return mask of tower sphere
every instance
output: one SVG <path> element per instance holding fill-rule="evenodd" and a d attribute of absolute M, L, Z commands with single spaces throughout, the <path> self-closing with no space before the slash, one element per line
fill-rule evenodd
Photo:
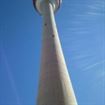
<path fill-rule="evenodd" d="M 43 4 L 43 3 L 48 2 L 50 2 L 52 5 L 54 9 L 54 12 L 58 10 L 61 4 L 62 0 L 33 0 L 33 3 L 36 10 L 41 14 L 42 14 L 42 10 L 44 9 L 41 9 Z"/>

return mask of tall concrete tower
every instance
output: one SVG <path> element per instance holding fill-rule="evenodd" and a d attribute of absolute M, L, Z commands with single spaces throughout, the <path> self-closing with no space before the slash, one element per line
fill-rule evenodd
<path fill-rule="evenodd" d="M 57 30 L 54 16 L 54 12 L 56 12 L 60 6 L 61 4 L 61 0 L 33 0 L 34 6 L 38 12 L 42 15 L 43 19 L 43 43 L 42 50 L 41 65 L 41 69 L 39 87 L 39 91 L 38 96 L 37 105 L 77 105 L 77 103 L 72 86 L 69 76 L 68 72 L 64 58 L 60 42 Z"/>

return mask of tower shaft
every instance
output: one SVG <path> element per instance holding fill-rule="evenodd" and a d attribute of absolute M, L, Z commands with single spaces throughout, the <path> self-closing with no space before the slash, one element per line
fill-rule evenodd
<path fill-rule="evenodd" d="M 53 7 L 51 3 L 47 1 L 48 2 L 43 2 L 42 10 L 43 10 L 43 44 L 42 49 L 41 66 L 40 81 L 39 85 L 39 89 L 37 105 L 77 105 L 76 99 L 74 94 L 72 86 L 67 69 L 63 54 L 59 38 L 57 30 L 54 16 L 54 12 Z"/>

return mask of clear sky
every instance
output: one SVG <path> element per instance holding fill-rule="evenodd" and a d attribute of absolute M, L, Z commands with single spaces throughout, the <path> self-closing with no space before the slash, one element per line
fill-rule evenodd
<path fill-rule="evenodd" d="M 61 7 L 56 14 L 56 19 L 59 35 L 67 65 L 75 92 L 77 99 L 79 105 L 105 105 L 105 47 L 105 0 L 63 0 Z M 35 105 L 37 96 L 38 85 L 40 65 L 40 61 L 42 37 L 42 17 L 35 11 L 31 0 L 0 0 L 0 105 Z"/>

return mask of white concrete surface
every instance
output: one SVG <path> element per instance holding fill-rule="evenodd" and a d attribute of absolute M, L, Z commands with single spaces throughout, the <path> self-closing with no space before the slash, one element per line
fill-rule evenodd
<path fill-rule="evenodd" d="M 48 2 L 47 2 L 43 4 L 43 38 L 42 49 L 41 66 L 40 80 L 39 87 L 38 96 L 37 105 L 77 105 L 76 97 L 75 96 L 70 79 L 66 65 L 62 50 L 58 34 L 54 17 L 54 14 L 52 5 Z"/>

